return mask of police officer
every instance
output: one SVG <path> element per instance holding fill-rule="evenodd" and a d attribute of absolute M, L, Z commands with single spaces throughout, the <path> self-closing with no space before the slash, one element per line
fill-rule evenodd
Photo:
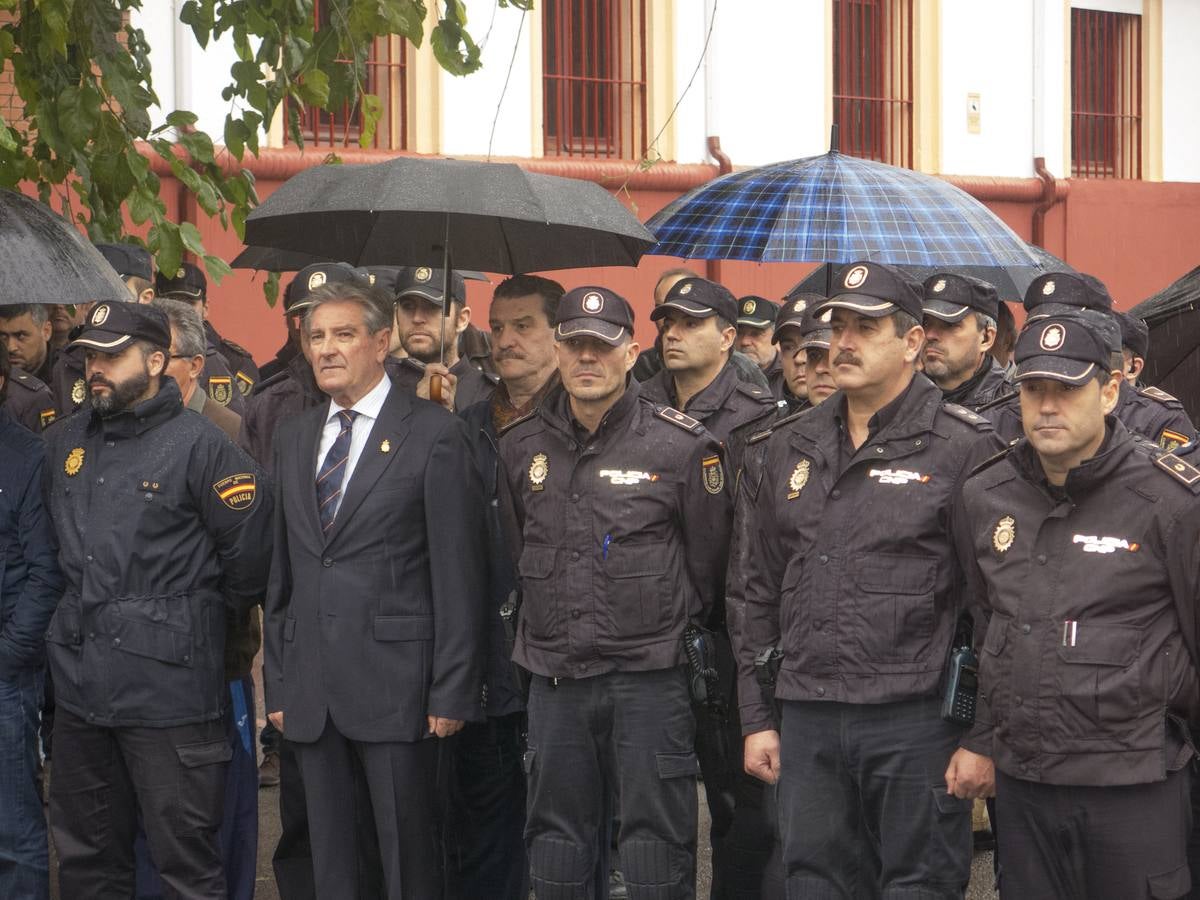
<path fill-rule="evenodd" d="M 617 839 L 626 885 L 632 900 L 669 900 L 694 897 L 697 763 L 683 639 L 688 626 L 704 621 L 721 594 L 731 503 L 720 446 L 698 421 L 678 411 L 646 403 L 629 373 L 637 357 L 632 310 L 623 298 L 602 287 L 581 287 L 563 295 L 556 317 L 557 352 L 563 387 L 501 435 L 500 452 L 506 474 L 499 490 L 518 562 L 521 602 L 514 660 L 533 674 L 529 699 L 528 808 L 525 834 L 534 890 L 540 900 L 593 898 L 592 880 L 606 827 L 607 796 L 616 794 L 620 827 Z"/>
<path fill-rule="evenodd" d="M 1046 317 L 1027 324 L 1016 345 L 1016 371 L 1025 436 L 965 481 L 957 532 L 982 616 L 977 723 L 956 759 L 995 760 L 1002 897 L 1104 900 L 1185 896 L 1189 888 L 1186 842 L 1190 827 L 1189 762 L 1194 754 L 1185 722 L 1195 717 L 1200 699 L 1196 638 L 1200 532 L 1200 469 L 1136 437 L 1113 415 L 1122 381 L 1104 341 L 1074 317 Z M 957 796 L 970 795 L 951 783 Z"/>
<path fill-rule="evenodd" d="M 897 896 L 909 890 L 924 897 L 961 897 L 970 873 L 971 802 L 947 795 L 942 775 L 961 735 L 961 728 L 941 720 L 938 689 L 961 609 L 961 571 L 947 520 L 954 491 L 966 475 L 981 441 L 997 447 L 985 419 L 961 407 L 942 404 L 940 390 L 914 368 L 924 340 L 920 288 L 889 266 L 859 261 L 838 272 L 833 296 L 815 309 L 832 311 L 832 362 L 839 393 L 775 431 L 768 440 L 756 502 L 753 557 L 745 583 L 745 642 L 739 662 L 746 771 L 778 786 L 779 817 L 788 896 Z M 782 739 L 773 709 L 746 675 L 755 662 L 748 655 L 780 644 L 783 658 L 775 695 L 782 703 Z"/>
<path fill-rule="evenodd" d="M 1000 396 L 1011 394 L 1013 390 L 1003 369 L 990 353 L 996 337 L 998 310 L 1001 301 L 994 286 L 977 278 L 946 272 L 932 275 L 924 283 L 923 319 L 926 341 L 922 356 L 925 374 L 942 390 L 944 400 L 974 410 Z"/>
<path fill-rule="evenodd" d="M 443 270 L 421 266 L 403 268 L 396 277 L 395 332 L 402 351 L 419 373 L 428 365 L 444 367 L 453 378 L 453 409 L 461 411 L 490 396 L 497 380 L 475 367 L 468 358 L 459 354 L 459 336 L 470 323 L 471 309 L 466 304 L 465 281 L 457 271 L 451 271 L 449 310 L 445 309 Z"/>
<path fill-rule="evenodd" d="M 34 433 L 40 433 L 57 419 L 57 413 L 54 398 L 48 386 L 39 379 L 15 366 L 11 366 L 9 375 L 6 396 L 0 406 L 16 421 Z"/>
<path fill-rule="evenodd" d="M 249 394 L 260 379 L 258 370 L 249 352 L 239 345 L 219 334 L 209 319 L 207 280 L 202 270 L 192 263 L 184 262 L 173 277 L 161 272 L 157 274 L 155 285 L 158 295 L 190 303 L 203 318 L 209 350 L 202 386 L 214 401 L 230 408 L 239 415 L 243 415 L 244 405 L 241 399 Z"/>
<path fill-rule="evenodd" d="M 836 390 L 828 360 L 829 336 L 829 323 L 827 317 L 817 317 L 812 312 L 825 297 L 814 294 L 798 294 L 790 297 L 783 307 L 777 319 L 772 340 L 779 345 L 781 363 L 785 377 L 783 400 L 787 403 L 783 415 L 789 415 L 817 405 Z"/>
<path fill-rule="evenodd" d="M 1121 329 L 1123 364 L 1122 374 L 1124 379 L 1135 388 L 1139 386 L 1140 377 L 1145 366 L 1149 351 L 1149 329 L 1146 322 L 1128 312 L 1118 312 L 1116 315 Z"/>
<path fill-rule="evenodd" d="M 785 379 L 779 354 L 772 342 L 773 330 L 781 305 L 756 295 L 748 295 L 737 300 L 738 317 L 736 321 L 737 335 L 735 343 L 736 349 L 758 364 L 766 377 L 770 391 L 778 399 L 783 399 Z"/>
<path fill-rule="evenodd" d="M 64 896 L 128 897 L 133 890 L 133 837 L 138 820 L 143 821 L 151 853 L 169 890 L 185 898 L 225 898 L 226 889 L 217 834 L 230 749 L 226 736 L 227 693 L 222 673 L 226 611 L 250 608 L 264 592 L 271 545 L 261 539 L 269 527 L 271 507 L 258 467 L 205 418 L 185 413 L 176 383 L 164 374 L 171 338 L 166 316 L 159 309 L 130 303 L 99 303 L 72 343 L 85 349 L 90 405 L 47 434 L 50 505 L 67 586 L 46 634 L 56 689 L 55 767 L 50 796 L 50 816 Z"/>

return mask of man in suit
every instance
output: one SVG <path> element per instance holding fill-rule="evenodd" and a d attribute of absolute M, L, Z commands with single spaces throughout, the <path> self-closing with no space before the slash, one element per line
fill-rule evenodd
<path fill-rule="evenodd" d="M 363 809 L 374 822 L 388 900 L 441 898 L 444 873 L 438 831 L 440 739 L 458 732 L 466 720 L 481 720 L 485 567 L 482 491 L 465 424 L 452 414 L 393 385 L 384 368 L 390 340 L 390 298 L 373 286 L 328 284 L 310 293 L 304 322 L 317 386 L 330 398 L 282 425 L 273 462 L 281 507 L 275 520 L 275 550 L 266 602 L 265 692 L 270 717 L 296 748 L 307 796 L 317 898 L 365 897 L 357 865 L 355 821 Z"/>

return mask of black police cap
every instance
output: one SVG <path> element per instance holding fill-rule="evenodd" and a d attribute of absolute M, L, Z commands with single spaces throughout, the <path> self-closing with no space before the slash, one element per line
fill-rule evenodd
<path fill-rule="evenodd" d="M 193 300 L 198 300 L 206 298 L 207 280 L 202 270 L 197 266 L 188 262 L 182 262 L 179 270 L 171 277 L 167 277 L 163 272 L 159 272 L 156 279 L 156 293 L 160 296 L 178 299 Z"/>
<path fill-rule="evenodd" d="M 1025 292 L 1023 303 L 1026 310 L 1031 312 L 1043 304 L 1051 303 L 1077 307 L 1111 311 L 1113 307 L 1112 299 L 1105 285 L 1092 275 L 1071 273 L 1046 273 L 1034 279 Z"/>
<path fill-rule="evenodd" d="M 299 313 L 308 306 L 307 301 L 310 295 L 319 288 L 327 284 L 348 284 L 365 287 L 371 283 L 364 272 L 343 262 L 331 262 L 311 265 L 300 270 L 289 284 L 284 294 L 284 305 L 286 313 Z"/>
<path fill-rule="evenodd" d="M 94 244 L 96 248 L 121 278 L 137 277 L 149 282 L 154 282 L 153 260 L 149 251 L 138 245 L 120 243 L 116 244 Z"/>
<path fill-rule="evenodd" d="M 1018 336 L 1014 356 L 1016 366 L 1014 380 L 1018 382 L 1026 379 L 1045 378 L 1078 385 L 1094 377 L 1098 371 L 1109 372 L 1109 351 L 1102 338 L 1090 329 L 1079 317 L 1053 316 L 1030 321 Z"/>
<path fill-rule="evenodd" d="M 738 299 L 738 314 L 735 325 L 744 326 L 760 329 L 765 329 L 773 326 L 780 311 L 780 305 L 768 299 L 755 295 L 748 295 Z"/>
<path fill-rule="evenodd" d="M 403 267 L 398 273 L 394 285 L 394 292 L 397 300 L 410 295 L 418 296 L 439 307 L 443 305 L 444 289 L 444 270 L 425 266 Z M 465 281 L 459 272 L 451 270 L 450 287 L 450 302 L 464 303 L 466 299 Z"/>
<path fill-rule="evenodd" d="M 1076 318 L 1082 322 L 1105 343 L 1111 353 L 1120 353 L 1122 348 L 1121 329 L 1117 318 L 1108 310 L 1053 303 L 1044 303 L 1029 312 L 1026 321 L 1031 322 L 1050 317 Z"/>
<path fill-rule="evenodd" d="M 170 320 L 165 312 L 154 306 L 129 302 L 113 303 L 98 303 L 93 307 L 84 323 L 72 330 L 70 346 L 95 350 L 108 354 L 119 353 L 135 340 L 143 340 L 154 346 L 165 350 L 171 346 Z"/>
<path fill-rule="evenodd" d="M 995 286 L 985 281 L 969 276 L 946 272 L 932 275 L 923 284 L 924 297 L 923 306 L 925 314 L 949 323 L 957 323 L 973 312 L 981 313 L 996 321 L 998 317 L 999 296 Z"/>
<path fill-rule="evenodd" d="M 825 297 L 821 294 L 802 292 L 788 296 L 775 321 L 775 328 L 771 343 L 779 343 L 782 331 L 790 328 L 799 330 L 803 335 L 803 328 L 805 321 L 811 317 L 812 310 L 825 301 Z"/>
<path fill-rule="evenodd" d="M 867 261 L 846 264 L 836 275 L 830 297 L 820 304 L 818 312 L 840 308 L 847 309 L 864 316 L 876 318 L 890 315 L 898 311 L 907 313 L 919 322 L 924 316 L 920 284 L 909 280 L 900 270 L 888 265 Z"/>
<path fill-rule="evenodd" d="M 668 291 L 662 303 L 653 310 L 650 317 L 653 322 L 665 317 L 669 310 L 676 310 L 694 318 L 707 318 L 718 315 L 732 324 L 737 322 L 739 311 L 738 302 L 732 293 L 722 285 L 699 277 L 688 277 L 677 281 Z"/>
<path fill-rule="evenodd" d="M 591 336 L 615 346 L 621 343 L 627 334 L 632 335 L 634 318 L 632 309 L 625 299 L 611 290 L 596 286 L 584 286 L 568 291 L 559 301 L 555 318 L 555 338 L 559 341 L 578 336 Z"/>
<path fill-rule="evenodd" d="M 1122 346 L 1132 352 L 1135 357 L 1146 359 L 1148 355 L 1150 339 L 1148 326 L 1144 321 L 1126 312 L 1116 312 L 1115 316 L 1120 326 Z"/>

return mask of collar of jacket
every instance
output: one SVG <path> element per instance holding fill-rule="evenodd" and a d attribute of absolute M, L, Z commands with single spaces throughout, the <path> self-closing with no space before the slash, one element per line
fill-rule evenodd
<path fill-rule="evenodd" d="M 1135 446 L 1135 441 L 1132 435 L 1119 419 L 1111 414 L 1105 417 L 1106 434 L 1096 454 L 1069 471 L 1064 489 L 1068 497 L 1078 497 L 1086 494 L 1099 484 L 1109 480 Z M 1025 480 L 1048 489 L 1049 485 L 1040 458 L 1027 437 L 1023 437 L 1014 446 L 1010 456 L 1017 473 Z"/>
<path fill-rule="evenodd" d="M 1003 371 L 990 353 L 985 353 L 980 365 L 974 374 L 964 383 L 944 393 L 943 398 L 945 402 L 967 405 L 964 401 L 970 400 L 981 387 L 987 382 L 997 385 L 1005 380 Z"/>
<path fill-rule="evenodd" d="M 709 416 L 722 408 L 739 383 L 739 377 L 737 371 L 731 361 L 727 361 L 710 383 L 690 398 L 685 408 L 678 405 L 674 379 L 672 373 L 664 368 L 643 386 L 643 395 L 653 402 L 671 406 L 702 422 Z"/>
<path fill-rule="evenodd" d="M 163 374 L 158 392 L 152 397 L 113 416 L 101 417 L 92 406 L 89 432 L 101 431 L 106 438 L 125 438 L 138 436 L 179 415 L 183 411 L 182 397 L 176 382 L 169 376 Z"/>
<path fill-rule="evenodd" d="M 915 373 L 912 381 L 899 396 L 876 412 L 870 420 L 867 443 L 881 444 L 903 440 L 907 449 L 908 438 L 933 431 L 934 421 L 942 402 L 941 390 L 921 373 Z M 846 397 L 839 390 L 807 414 L 796 420 L 795 433 L 820 446 L 832 459 L 836 458 L 838 443 L 843 439 Z"/>
<path fill-rule="evenodd" d="M 549 428 L 562 434 L 570 444 L 577 441 L 573 415 L 570 408 L 570 397 L 565 389 L 560 386 L 552 390 L 550 394 L 538 408 L 538 414 Z M 610 433 L 618 430 L 634 413 L 639 405 L 641 394 L 641 388 L 636 380 L 627 374 L 625 392 L 608 411 L 602 419 L 593 436 L 596 443 L 604 441 Z"/>

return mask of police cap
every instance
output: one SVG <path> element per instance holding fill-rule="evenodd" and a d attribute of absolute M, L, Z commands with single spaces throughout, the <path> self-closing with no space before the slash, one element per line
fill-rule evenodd
<path fill-rule="evenodd" d="M 159 272 L 156 279 L 156 294 L 170 298 L 195 301 L 206 298 L 207 280 L 202 270 L 197 266 L 188 262 L 182 262 L 179 270 L 171 277 L 166 277 L 163 272 Z"/>
<path fill-rule="evenodd" d="M 394 292 L 397 300 L 410 295 L 418 296 L 439 307 L 443 306 L 444 288 L 444 270 L 423 266 L 403 267 L 397 274 L 394 283 Z M 466 298 L 465 281 L 459 272 L 451 270 L 450 287 L 450 302 L 464 303 Z"/>
<path fill-rule="evenodd" d="M 121 278 L 137 277 L 149 282 L 154 281 L 153 262 L 150 252 L 139 245 L 121 243 L 117 244 L 95 244 L 96 248 Z"/>
<path fill-rule="evenodd" d="M 924 282 L 924 314 L 949 323 L 957 323 L 973 312 L 983 314 L 995 321 L 998 317 L 999 296 L 996 288 L 988 282 L 969 276 L 946 272 L 934 274 Z"/>
<path fill-rule="evenodd" d="M 719 315 L 731 324 L 737 322 L 739 315 L 739 305 L 733 294 L 724 286 L 700 277 L 688 277 L 678 281 L 669 289 L 662 303 L 653 310 L 650 316 L 652 321 L 657 321 L 665 317 L 670 310 L 675 310 L 694 318 L 707 318 Z"/>
<path fill-rule="evenodd" d="M 1039 306 L 1049 303 L 1110 311 L 1113 305 L 1112 299 L 1105 285 L 1098 279 L 1093 276 L 1079 273 L 1056 273 L 1043 274 L 1034 279 L 1026 290 L 1023 303 L 1026 310 L 1031 312 Z"/>
<path fill-rule="evenodd" d="M 765 329 L 773 326 L 780 311 L 780 305 L 772 301 L 756 295 L 749 295 L 738 299 L 738 314 L 735 325 L 746 326 L 759 329 Z"/>
<path fill-rule="evenodd" d="M 818 306 L 818 312 L 839 308 L 847 309 L 867 317 L 878 318 L 900 311 L 907 313 L 919 322 L 924 315 L 919 284 L 908 279 L 902 272 L 888 265 L 867 261 L 849 263 L 838 272 L 833 283 L 831 296 Z"/>
<path fill-rule="evenodd" d="M 1097 371 L 1109 372 L 1109 352 L 1102 339 L 1077 317 L 1058 316 L 1041 318 L 1027 324 L 1018 338 L 1014 356 L 1016 363 L 1014 380 L 1018 382 L 1033 378 L 1045 378 L 1078 385 L 1095 376 Z"/>
<path fill-rule="evenodd" d="M 577 336 L 588 336 L 597 338 L 614 346 L 619 345 L 626 335 L 631 335 L 633 330 L 633 311 L 625 299 L 611 290 L 596 286 L 584 286 L 569 291 L 560 299 L 555 318 L 555 338 L 560 341 Z"/>
<path fill-rule="evenodd" d="M 779 343 L 783 332 L 787 329 L 797 330 L 802 337 L 816 330 L 829 330 L 830 326 L 827 318 L 823 321 L 813 313 L 816 307 L 826 299 L 823 295 L 803 292 L 789 296 L 777 318 L 772 343 Z"/>
<path fill-rule="evenodd" d="M 311 265 L 300 270 L 289 284 L 285 292 L 284 301 L 285 313 L 291 314 L 299 313 L 308 307 L 308 297 L 317 289 L 327 284 L 347 284 L 364 287 L 371 283 L 363 271 L 342 262 L 330 262 Z"/>
<path fill-rule="evenodd" d="M 109 354 L 118 354 L 135 340 L 143 340 L 154 346 L 165 350 L 171 346 L 171 333 L 167 313 L 156 307 L 142 304 L 105 302 L 96 304 L 89 313 L 86 322 L 72 330 L 70 347 L 81 347 Z"/>
<path fill-rule="evenodd" d="M 1111 311 L 1086 307 L 1079 307 L 1055 303 L 1046 303 L 1040 305 L 1030 312 L 1027 318 L 1027 323 L 1050 317 L 1075 318 L 1082 322 L 1105 343 L 1111 353 L 1120 353 L 1122 348 L 1121 329 L 1118 321 Z"/>
<path fill-rule="evenodd" d="M 1115 316 L 1120 326 L 1122 346 L 1132 352 L 1135 357 L 1147 359 L 1149 348 L 1149 328 L 1144 321 L 1126 312 L 1116 312 Z"/>

